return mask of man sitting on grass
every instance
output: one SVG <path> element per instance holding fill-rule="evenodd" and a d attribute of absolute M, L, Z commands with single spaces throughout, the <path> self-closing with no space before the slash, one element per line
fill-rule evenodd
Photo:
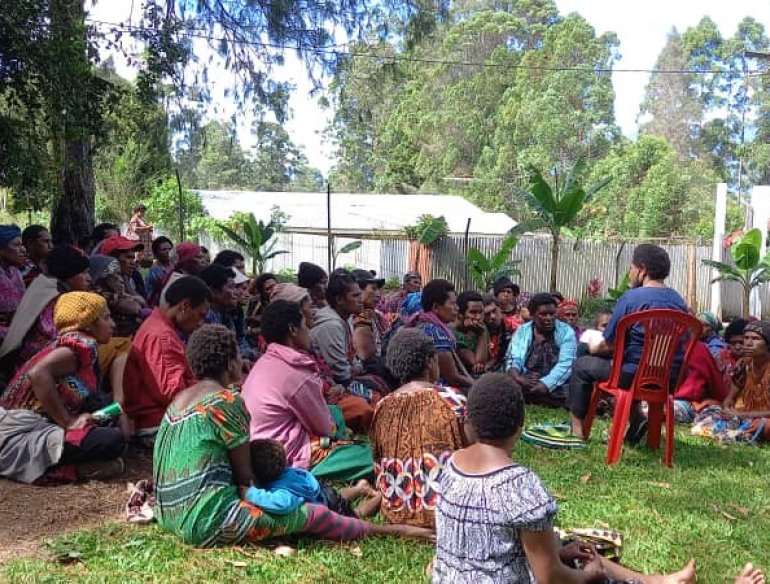
<path fill-rule="evenodd" d="M 542 293 L 534 296 L 529 303 L 529 310 L 532 316 L 532 321 L 521 325 L 514 335 L 506 355 L 506 370 L 516 383 L 521 387 L 527 403 L 557 407 L 565 407 L 567 394 L 566 387 L 576 355 L 577 342 L 572 327 L 556 318 L 557 303 L 551 294 Z"/>

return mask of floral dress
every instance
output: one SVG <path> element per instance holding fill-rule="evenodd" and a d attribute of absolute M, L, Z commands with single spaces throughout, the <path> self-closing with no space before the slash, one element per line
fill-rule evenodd
<path fill-rule="evenodd" d="M 465 416 L 466 398 L 456 389 L 443 386 L 435 386 L 404 392 L 395 392 L 382 399 L 376 407 L 371 434 L 372 446 L 375 465 L 376 485 L 383 497 L 381 509 L 383 515 L 390 523 L 403 523 L 432 528 L 434 524 L 434 512 L 439 495 L 439 481 L 444 465 L 454 451 L 466 446 L 462 427 Z"/>

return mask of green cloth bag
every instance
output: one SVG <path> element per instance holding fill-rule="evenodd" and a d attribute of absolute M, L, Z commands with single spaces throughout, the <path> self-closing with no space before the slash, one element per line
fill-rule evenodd
<path fill-rule="evenodd" d="M 316 478 L 347 482 L 351 482 L 373 475 L 373 454 L 370 444 L 346 444 L 333 447 L 330 453 L 319 463 L 310 470 Z"/>

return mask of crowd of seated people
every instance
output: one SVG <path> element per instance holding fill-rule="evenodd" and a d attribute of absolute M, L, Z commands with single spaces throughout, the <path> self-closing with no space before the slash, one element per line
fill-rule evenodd
<path fill-rule="evenodd" d="M 663 248 L 643 243 L 634 250 L 629 275 L 631 287 L 610 311 L 598 311 L 590 328 L 583 328 L 579 304 L 555 292 L 526 294 L 506 276 L 497 280 L 490 291 L 457 291 L 451 282 L 407 272 L 399 289 L 384 295 L 385 280 L 370 270 L 326 270 L 309 262 L 300 263 L 296 283 L 282 282 L 272 273 L 246 275 L 244 255 L 224 249 L 209 263 L 205 247 L 160 236 L 150 242 L 122 236 L 116 225 L 102 224 L 78 245 L 54 245 L 46 228 L 0 225 L 0 476 L 28 483 L 49 484 L 119 475 L 126 447 L 153 452 L 159 524 L 190 543 L 203 546 L 257 541 L 278 533 L 307 533 L 344 541 L 382 532 L 429 538 L 438 530 L 439 551 L 433 581 L 473 581 L 496 553 L 514 558 L 506 569 L 519 570 L 515 562 L 524 560 L 538 577 L 552 556 L 566 557 L 540 534 L 553 522 L 555 508 L 539 479 L 524 468 L 502 464 L 519 434 L 524 403 L 570 410 L 573 433 L 580 438 L 594 382 L 609 377 L 620 317 L 656 307 L 690 312 L 680 294 L 665 285 L 671 263 Z M 704 331 L 678 384 L 681 358 L 671 374 L 677 421 L 695 424 L 693 431 L 724 441 L 770 439 L 770 323 L 738 321 L 730 323 L 721 337 L 722 324 L 712 313 L 698 313 Z M 491 523 L 507 520 L 508 511 L 516 515 L 510 540 L 490 534 L 488 550 L 463 541 L 463 517 L 481 513 Z M 633 327 L 624 342 L 622 383 L 630 385 L 641 355 L 644 336 Z M 484 494 L 504 484 L 526 486 L 538 499 L 506 502 Z M 626 439 L 637 443 L 647 429 L 643 404 L 635 404 Z M 638 576 L 587 554 L 586 567 L 620 579 Z M 323 486 L 319 479 L 358 483 L 338 493 Z M 370 524 L 361 519 L 379 510 L 387 524 Z M 687 566 L 678 581 L 690 582 L 693 567 Z M 667 581 L 665 577 L 639 576 L 641 581 Z M 538 502 L 538 509 L 510 509 Z M 153 264 L 137 262 L 151 252 Z M 483 472 L 498 478 L 481 481 Z"/>

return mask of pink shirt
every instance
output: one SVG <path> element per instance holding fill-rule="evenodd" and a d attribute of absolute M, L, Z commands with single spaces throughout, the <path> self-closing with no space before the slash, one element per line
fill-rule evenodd
<path fill-rule="evenodd" d="M 333 420 L 322 393 L 322 383 L 314 361 L 309 355 L 284 345 L 274 343 L 269 345 L 265 353 L 255 364 L 243 385 L 241 393 L 250 415 L 250 439 L 276 439 L 284 445 L 287 455 L 287 464 L 308 470 L 311 458 L 311 436 L 328 436 L 333 430 Z"/>

